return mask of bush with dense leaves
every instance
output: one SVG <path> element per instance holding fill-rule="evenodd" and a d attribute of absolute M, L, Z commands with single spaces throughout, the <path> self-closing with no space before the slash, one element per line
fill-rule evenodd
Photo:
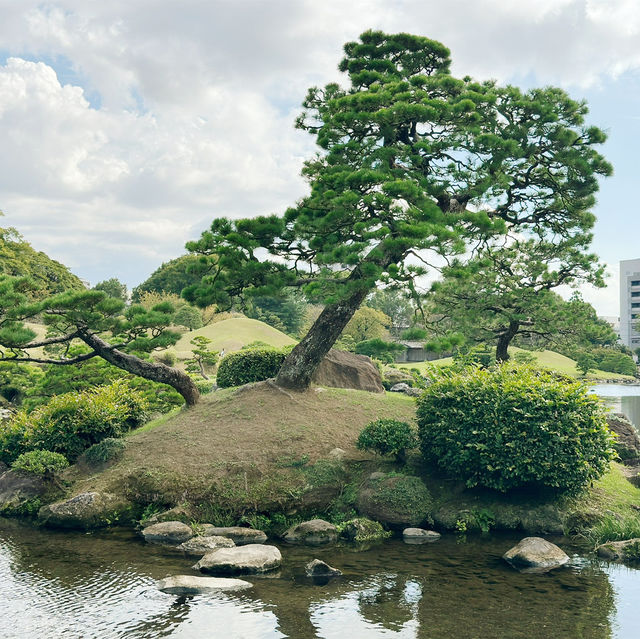
<path fill-rule="evenodd" d="M 217 385 L 222 388 L 232 387 L 268 379 L 276 376 L 284 360 L 291 350 L 291 346 L 283 349 L 269 348 L 258 348 L 244 350 L 229 354 L 222 359 L 218 367 L 217 376 Z"/>
<path fill-rule="evenodd" d="M 12 469 L 39 475 L 50 474 L 64 470 L 69 466 L 69 462 L 64 455 L 54 452 L 46 450 L 34 450 L 21 454 L 11 465 Z"/>
<path fill-rule="evenodd" d="M 606 425 L 604 410 L 596 397 L 589 394 L 582 384 L 545 371 L 511 365 L 487 369 L 470 369 L 463 373 L 439 372 L 418 401 L 419 440 L 424 457 L 450 475 L 464 479 L 468 486 L 483 486 L 502 491 L 520 487 L 547 487 L 574 494 L 605 473 L 614 454 L 611 435 Z"/>
<path fill-rule="evenodd" d="M 129 430 L 141 424 L 146 419 L 146 402 L 142 394 L 132 390 L 124 380 L 117 380 L 112 384 L 81 392 L 68 393 L 53 397 L 49 403 L 29 413 L 21 411 L 7 424 L 0 426 L 0 460 L 10 463 L 22 453 L 32 450 L 45 449 L 65 455 L 70 461 L 74 461 L 84 450 L 108 437 L 119 437 Z"/>
<path fill-rule="evenodd" d="M 398 461 L 404 461 L 407 449 L 415 448 L 418 442 L 415 432 L 408 423 L 392 419 L 380 419 L 371 422 L 362 430 L 356 443 L 357 449 L 373 451 L 381 455 L 394 455 Z"/>
<path fill-rule="evenodd" d="M 124 452 L 126 445 L 122 439 L 108 437 L 87 449 L 83 454 L 83 458 L 90 466 L 97 466 L 116 459 Z"/>

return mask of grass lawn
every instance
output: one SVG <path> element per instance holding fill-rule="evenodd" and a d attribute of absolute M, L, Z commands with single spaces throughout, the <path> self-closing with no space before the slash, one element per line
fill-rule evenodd
<path fill-rule="evenodd" d="M 531 353 L 536 359 L 535 365 L 540 368 L 551 369 L 570 376 L 578 378 L 582 375 L 577 370 L 575 361 L 565 356 L 553 351 L 548 350 L 542 351 L 525 351 L 516 347 L 513 347 L 508 350 L 512 358 L 517 352 L 524 352 Z M 422 372 L 434 366 L 446 366 L 451 365 L 453 361 L 451 357 L 447 357 L 429 362 L 405 363 L 395 365 L 399 368 L 417 368 Z M 634 378 L 626 375 L 596 370 L 589 373 L 587 379 L 593 381 L 604 379 L 609 379 L 630 380 Z"/>
<path fill-rule="evenodd" d="M 191 347 L 190 340 L 197 336 L 204 336 L 213 341 L 209 346 L 213 350 L 221 351 L 223 349 L 227 352 L 240 350 L 244 346 L 255 341 L 261 341 L 275 347 L 281 347 L 294 344 L 295 340 L 278 330 L 260 321 L 247 318 L 231 318 L 191 331 L 185 332 L 181 338 L 175 346 L 176 353 L 179 360 L 189 359 L 191 355 Z"/>

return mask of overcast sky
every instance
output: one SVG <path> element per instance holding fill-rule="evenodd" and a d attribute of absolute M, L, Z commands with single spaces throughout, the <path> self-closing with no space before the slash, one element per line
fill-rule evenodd
<path fill-rule="evenodd" d="M 306 192 L 299 174 L 303 160 L 314 152 L 312 138 L 292 126 L 307 87 L 341 79 L 336 69 L 343 45 L 368 28 L 415 33 L 439 40 L 452 49 L 453 73 L 529 86 L 555 84 L 591 104 L 590 122 L 606 129 L 610 136 L 602 151 L 614 165 L 615 175 L 601 184 L 593 249 L 610 265 L 611 281 L 606 291 L 583 291 L 601 314 L 618 315 L 617 261 L 640 257 L 640 224 L 637 213 L 637 150 L 640 146 L 640 8 L 635 0 L 350 0 L 108 0 L 55 0 L 51 2 L 0 0 L 0 208 L 6 215 L 0 224 L 15 226 L 33 246 L 69 266 L 78 275 L 93 283 L 114 276 L 134 287 L 162 262 L 182 254 L 185 241 L 196 238 L 215 216 L 245 216 L 281 212 Z"/>

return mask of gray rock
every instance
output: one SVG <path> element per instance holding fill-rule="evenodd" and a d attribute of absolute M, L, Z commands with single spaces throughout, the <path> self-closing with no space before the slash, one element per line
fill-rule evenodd
<path fill-rule="evenodd" d="M 184 543 L 192 538 L 194 534 L 190 526 L 178 521 L 171 521 L 154 524 L 143 529 L 142 534 L 145 540 L 150 543 L 169 545 L 173 546 Z"/>
<path fill-rule="evenodd" d="M 569 561 L 569 557 L 556 545 L 540 537 L 525 537 L 518 544 L 506 552 L 502 557 L 515 568 L 523 572 L 545 572 L 563 565 Z"/>
<path fill-rule="evenodd" d="M 617 437 L 614 443 L 614 447 L 622 462 L 626 464 L 636 464 L 640 458 L 640 438 L 634 426 L 624 414 L 620 413 L 615 413 L 607 417 L 607 423 L 610 430 L 616 433 Z"/>
<path fill-rule="evenodd" d="M 38 514 L 39 521 L 48 527 L 92 529 L 117 524 L 130 523 L 132 519 L 132 505 L 119 497 L 108 493 L 86 492 L 75 496 L 67 500 L 50 504 L 42 507 Z"/>
<path fill-rule="evenodd" d="M 190 595 L 201 594 L 209 592 L 224 592 L 244 590 L 252 587 L 252 584 L 243 580 L 231 578 L 226 578 L 204 577 L 184 575 L 177 575 L 160 580 L 157 584 L 158 589 L 163 592 L 170 594 L 181 595 Z"/>
<path fill-rule="evenodd" d="M 288 543 L 294 544 L 318 546 L 333 543 L 337 540 L 337 530 L 335 526 L 330 523 L 320 519 L 314 519 L 297 525 L 292 527 L 284 534 L 283 539 Z"/>
<path fill-rule="evenodd" d="M 202 536 L 220 536 L 230 538 L 238 546 L 250 544 L 259 544 L 263 543 L 267 540 L 267 536 L 263 531 L 254 529 L 237 526 L 231 527 L 216 527 L 209 524 L 204 524 L 203 529 Z"/>
<path fill-rule="evenodd" d="M 409 387 L 405 392 L 405 394 L 411 397 L 417 397 L 421 395 L 423 391 L 422 389 L 414 387 Z"/>
<path fill-rule="evenodd" d="M 248 544 L 248 545 L 232 548 L 220 548 L 209 552 L 192 567 L 206 573 L 223 574 L 252 573 L 261 573 L 276 569 L 280 566 L 282 559 L 280 551 L 274 546 L 259 544 Z"/>
<path fill-rule="evenodd" d="M 328 455 L 329 459 L 331 459 L 337 461 L 341 461 L 345 458 L 346 454 L 346 452 L 343 448 L 336 447 L 331 450 Z"/>
<path fill-rule="evenodd" d="M 208 552 L 220 548 L 228 548 L 235 547 L 235 543 L 230 538 L 219 536 L 196 536 L 181 544 L 176 548 L 190 555 L 202 556 Z"/>
<path fill-rule="evenodd" d="M 369 357 L 335 349 L 331 349 L 320 363 L 313 375 L 312 380 L 316 385 L 331 387 L 361 390 L 383 394 L 384 390 L 380 373 L 378 369 Z"/>
<path fill-rule="evenodd" d="M 11 512 L 19 509 L 30 501 L 40 497 L 50 488 L 50 484 L 41 476 L 36 474 L 13 470 L 6 470 L 4 473 L 0 468 L 0 512 Z"/>
<path fill-rule="evenodd" d="M 613 561 L 635 561 L 640 560 L 640 538 L 634 538 L 632 539 L 614 542 L 608 542 L 597 547 L 596 552 L 601 557 Z"/>
<path fill-rule="evenodd" d="M 403 540 L 408 544 L 417 544 L 430 543 L 439 540 L 441 536 L 438 532 L 430 530 L 418 528 L 407 528 L 403 530 Z"/>
<path fill-rule="evenodd" d="M 307 576 L 314 577 L 332 577 L 339 576 L 343 574 L 340 570 L 332 567 L 323 561 L 316 559 L 314 559 L 305 565 L 305 572 Z"/>
<path fill-rule="evenodd" d="M 406 393 L 410 387 L 407 383 L 403 382 L 401 382 L 392 386 L 390 389 L 391 392 L 395 392 Z"/>
<path fill-rule="evenodd" d="M 150 526 L 154 524 L 171 521 L 180 521 L 184 523 L 189 523 L 192 519 L 189 512 L 183 506 L 178 506 L 165 511 L 152 515 L 151 517 L 143 521 L 142 524 L 145 527 Z"/>

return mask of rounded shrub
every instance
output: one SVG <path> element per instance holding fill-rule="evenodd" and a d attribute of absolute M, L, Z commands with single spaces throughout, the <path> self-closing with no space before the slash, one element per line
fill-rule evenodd
<path fill-rule="evenodd" d="M 469 486 L 483 486 L 504 492 L 517 487 L 548 487 L 574 494 L 606 472 L 613 457 L 612 438 L 606 424 L 604 409 L 597 398 L 589 394 L 582 384 L 549 372 L 511 365 L 505 365 L 488 369 L 469 369 L 463 373 L 440 372 L 418 400 L 418 417 L 420 445 L 424 457 L 452 476 L 463 478 Z"/>
<path fill-rule="evenodd" d="M 86 391 L 68 393 L 55 396 L 45 405 L 29 413 L 21 411 L 14 416 L 9 425 L 0 427 L 0 460 L 10 463 L 23 452 L 40 449 L 61 453 L 73 462 L 84 450 L 108 437 L 119 437 L 144 421 L 146 414 L 146 401 L 141 393 L 131 389 L 124 380 L 117 380 L 111 384 Z"/>
<path fill-rule="evenodd" d="M 406 455 L 406 450 L 416 447 L 418 443 L 415 432 L 408 423 L 392 419 L 380 419 L 369 423 L 361 432 L 356 443 L 358 449 L 372 451 L 381 455 L 394 455 L 399 462 L 404 462 Z"/>
<path fill-rule="evenodd" d="M 262 381 L 276 376 L 286 357 L 291 352 L 291 346 L 283 349 L 269 348 L 257 348 L 244 350 L 229 354 L 222 359 L 218 367 L 217 376 L 217 385 L 222 388 L 237 386 L 253 382 Z"/>
<path fill-rule="evenodd" d="M 20 454 L 17 458 L 11 465 L 12 469 L 39 475 L 43 475 L 62 471 L 70 465 L 64 455 L 54 452 L 46 450 L 34 450 Z"/>

